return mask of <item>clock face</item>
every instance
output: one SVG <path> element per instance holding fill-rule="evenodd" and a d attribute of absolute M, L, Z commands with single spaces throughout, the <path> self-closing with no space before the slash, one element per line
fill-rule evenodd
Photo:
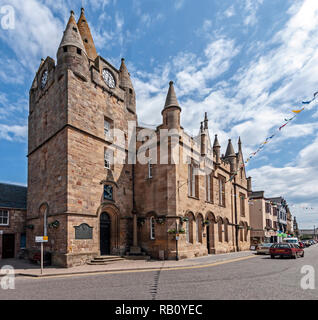
<path fill-rule="evenodd" d="M 110 71 L 106 69 L 104 69 L 102 73 L 103 78 L 105 82 L 108 86 L 110 88 L 114 89 L 116 85 L 115 79 L 114 78 Z"/>
<path fill-rule="evenodd" d="M 47 70 L 43 72 L 41 80 L 41 87 L 42 89 L 46 86 L 48 78 L 48 72 Z"/>
<path fill-rule="evenodd" d="M 113 200 L 113 187 L 109 185 L 105 185 L 104 188 L 104 199 L 109 200 Z"/>

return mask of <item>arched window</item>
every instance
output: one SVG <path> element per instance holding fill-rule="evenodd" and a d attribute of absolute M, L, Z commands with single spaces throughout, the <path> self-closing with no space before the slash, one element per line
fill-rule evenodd
<path fill-rule="evenodd" d="M 155 240 L 155 219 L 156 218 L 152 217 L 150 219 L 150 238 L 151 240 Z"/>
<path fill-rule="evenodd" d="M 248 238 L 248 227 L 247 223 L 245 223 L 244 228 L 244 241 L 246 242 Z"/>
<path fill-rule="evenodd" d="M 190 213 L 186 216 L 188 219 L 188 221 L 186 223 L 186 241 L 189 243 L 193 243 L 193 223 L 194 217 L 192 213 Z"/>
<path fill-rule="evenodd" d="M 242 241 L 243 243 L 244 237 L 244 225 L 241 221 L 239 229 L 240 233 L 240 241 Z"/>
<path fill-rule="evenodd" d="M 225 242 L 229 242 L 228 229 L 228 225 L 229 221 L 226 219 L 225 218 L 224 225 L 224 236 Z"/>
<path fill-rule="evenodd" d="M 223 222 L 221 218 L 219 218 L 218 224 L 218 228 L 219 242 L 223 242 Z"/>
<path fill-rule="evenodd" d="M 197 243 L 202 243 L 202 227 L 203 219 L 201 215 L 198 215 L 198 216 L 196 220 L 196 239 Z"/>
<path fill-rule="evenodd" d="M 190 234 L 189 221 L 186 221 L 186 240 L 189 244 L 190 240 Z"/>

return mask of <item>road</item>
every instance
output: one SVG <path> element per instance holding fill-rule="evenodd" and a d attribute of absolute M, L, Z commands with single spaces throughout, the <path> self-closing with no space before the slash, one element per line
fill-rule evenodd
<path fill-rule="evenodd" d="M 101 300 L 212 300 L 256 300 L 260 299 L 272 300 L 281 299 L 285 300 L 294 299 L 318 299 L 318 282 L 316 278 L 316 290 L 305 290 L 300 287 L 301 279 L 305 276 L 301 272 L 301 268 L 305 265 L 314 266 L 317 279 L 318 275 L 318 245 L 315 246 L 305 249 L 305 257 L 296 260 L 286 259 L 271 259 L 267 256 L 258 256 L 245 260 L 208 267 L 172 270 L 146 271 L 106 274 L 101 274 L 74 276 L 65 276 L 50 278 L 16 278 L 15 285 L 15 290 L 0 290 L 0 300 L 13 299 L 34 299 L 38 300 L 63 299 L 80 300 L 84 299 Z"/>

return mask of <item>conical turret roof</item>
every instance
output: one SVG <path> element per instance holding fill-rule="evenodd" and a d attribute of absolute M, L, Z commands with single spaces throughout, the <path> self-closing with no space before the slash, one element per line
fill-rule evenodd
<path fill-rule="evenodd" d="M 230 138 L 229 141 L 227 149 L 225 156 L 226 157 L 231 157 L 236 156 L 231 140 Z"/>
<path fill-rule="evenodd" d="M 74 11 L 71 11 L 71 15 L 70 17 L 61 42 L 59 48 L 66 46 L 74 46 L 81 49 L 81 50 L 87 54 L 80 34 L 74 15 Z"/>
<path fill-rule="evenodd" d="M 215 138 L 213 148 L 221 147 L 218 140 L 218 135 L 215 135 Z"/>
<path fill-rule="evenodd" d="M 177 107 L 181 109 L 178 102 L 175 91 L 174 86 L 174 84 L 172 80 L 169 84 L 170 85 L 166 100 L 164 109 L 171 107 Z"/>
<path fill-rule="evenodd" d="M 85 11 L 83 7 L 81 10 L 81 15 L 79 19 L 77 24 L 80 32 L 81 37 L 83 42 L 88 56 L 91 60 L 95 60 L 98 55 L 96 49 L 90 29 L 85 16 Z"/>
<path fill-rule="evenodd" d="M 121 62 L 119 78 L 120 78 L 120 83 L 123 88 L 133 88 L 133 86 L 131 80 L 130 75 L 127 68 L 125 64 L 125 60 L 126 59 L 122 58 Z"/>

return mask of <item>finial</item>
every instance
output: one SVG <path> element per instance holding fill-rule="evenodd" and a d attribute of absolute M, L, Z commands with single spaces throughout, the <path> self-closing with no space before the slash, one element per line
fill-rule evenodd
<path fill-rule="evenodd" d="M 82 6 L 81 11 L 81 13 L 84 14 L 85 10 Z"/>
<path fill-rule="evenodd" d="M 206 111 L 205 113 L 204 125 L 204 129 L 206 129 L 207 131 L 208 127 L 208 115 Z"/>
<path fill-rule="evenodd" d="M 70 11 L 71 16 L 74 16 L 75 14 L 73 10 Z"/>
<path fill-rule="evenodd" d="M 169 84 L 171 86 L 175 83 L 172 81 L 170 81 Z"/>

